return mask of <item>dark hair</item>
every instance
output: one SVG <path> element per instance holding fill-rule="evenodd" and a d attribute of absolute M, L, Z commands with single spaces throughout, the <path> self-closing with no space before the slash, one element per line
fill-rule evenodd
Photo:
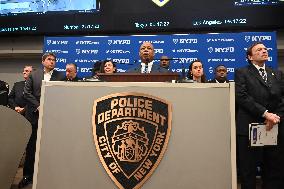
<path fill-rule="evenodd" d="M 33 72 L 35 69 L 33 66 L 29 65 L 25 65 L 24 68 L 29 67 L 33 68 L 32 69 Z"/>
<path fill-rule="evenodd" d="M 74 63 L 67 63 L 66 66 L 69 65 L 75 66 L 74 67 L 77 73 L 77 65 Z"/>
<path fill-rule="evenodd" d="M 221 67 L 221 66 L 226 68 L 227 69 L 225 65 L 221 64 L 220 64 L 216 66 L 214 70 L 216 74 L 217 70 L 217 68 Z"/>
<path fill-rule="evenodd" d="M 56 55 L 55 54 L 51 52 L 46 52 L 48 53 L 44 53 L 42 57 L 42 61 L 43 61 L 49 56 L 53 56 L 56 60 Z"/>
<path fill-rule="evenodd" d="M 192 71 L 192 67 L 195 62 L 200 62 L 202 65 L 203 68 L 203 65 L 201 61 L 202 60 L 197 59 L 193 61 L 192 61 L 189 66 L 188 76 L 187 74 L 188 79 L 193 80 L 193 76 L 191 72 Z M 206 81 L 206 77 L 204 71 L 203 74 L 201 77 L 201 83 L 205 83 Z"/>
<path fill-rule="evenodd" d="M 105 73 L 104 69 L 105 65 L 107 62 L 111 62 L 112 63 L 114 68 L 115 68 L 114 73 L 116 73 L 117 72 L 116 65 L 112 60 L 104 60 L 101 64 L 100 69 L 100 73 Z"/>
<path fill-rule="evenodd" d="M 249 63 L 251 63 L 250 59 L 249 61 L 249 56 L 252 56 L 252 48 L 259 44 L 263 44 L 264 46 L 263 42 L 259 42 L 261 41 L 253 43 L 249 48 L 248 46 L 246 53 L 246 57 Z"/>
<path fill-rule="evenodd" d="M 100 69 L 102 62 L 103 64 L 103 61 L 99 61 L 101 60 L 97 61 L 93 64 L 92 73 L 92 77 L 95 76 L 99 71 L 100 73 Z"/>

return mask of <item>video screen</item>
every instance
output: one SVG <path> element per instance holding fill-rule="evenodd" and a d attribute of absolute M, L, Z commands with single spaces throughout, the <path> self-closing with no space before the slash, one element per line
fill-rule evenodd
<path fill-rule="evenodd" d="M 284 17 L 284 0 L 221 0 L 217 1 L 207 0 L 201 0 L 197 1 L 191 0 L 0 0 L 0 35 L 85 35 L 125 34 L 154 33 L 172 33 L 205 32 L 257 30 L 275 30 L 284 28 L 284 22 L 280 19 Z"/>
<path fill-rule="evenodd" d="M 1 0 L 0 9 L 0 15 L 3 16 L 26 14 L 31 14 L 32 13 L 37 14 L 41 14 L 60 12 L 63 14 L 63 12 L 73 11 L 82 12 L 92 12 L 96 11 L 97 3 L 96 5 L 96 0 L 83 1 L 81 0 Z"/>

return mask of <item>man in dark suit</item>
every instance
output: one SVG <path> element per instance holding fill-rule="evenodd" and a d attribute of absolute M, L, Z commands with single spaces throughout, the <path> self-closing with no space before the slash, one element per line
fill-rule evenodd
<path fill-rule="evenodd" d="M 79 78 L 77 76 L 77 65 L 73 63 L 68 63 L 70 64 L 66 64 L 66 74 L 65 81 L 69 81 L 74 82 L 79 80 Z"/>
<path fill-rule="evenodd" d="M 15 83 L 14 86 L 13 86 L 8 98 L 8 104 L 10 108 L 23 115 L 24 115 L 26 108 L 26 99 L 25 99 L 23 94 L 24 88 L 26 81 L 27 80 L 29 75 L 32 71 L 32 66 L 25 66 L 23 72 L 24 81 L 20 81 Z"/>
<path fill-rule="evenodd" d="M 143 42 L 141 46 L 140 45 L 139 55 L 141 60 L 141 64 L 136 65 L 128 70 L 127 71 L 127 72 L 134 73 L 167 73 L 168 71 L 167 69 L 163 68 L 158 65 L 154 64 L 153 60 L 154 58 L 155 52 L 154 54 L 154 49 L 153 45 L 149 42 Z"/>
<path fill-rule="evenodd" d="M 209 82 L 211 83 L 227 83 L 230 81 L 227 78 L 227 68 L 223 65 L 218 65 L 215 69 L 215 77 L 214 79 Z"/>
<path fill-rule="evenodd" d="M 8 101 L 9 85 L 4 81 L 0 80 L 0 105 L 6 106 L 8 102 Z"/>
<path fill-rule="evenodd" d="M 160 62 L 160 67 L 162 67 L 168 70 L 170 69 L 170 60 L 168 56 L 163 55 L 162 57 L 161 55 Z"/>
<path fill-rule="evenodd" d="M 38 120 L 40 105 L 41 90 L 42 80 L 47 81 L 63 81 L 65 76 L 61 73 L 55 70 L 56 58 L 55 54 L 51 53 L 45 53 L 42 57 L 42 61 L 43 69 L 35 70 L 37 71 L 32 72 L 26 82 L 24 89 L 24 97 L 27 101 L 27 108 L 25 116 L 32 124 L 32 133 L 29 141 L 26 148 L 26 157 L 24 165 L 23 174 L 23 178 L 20 182 L 18 186 L 20 189 L 31 183 L 33 178 L 35 154 L 36 146 L 37 132 L 38 124 Z"/>
<path fill-rule="evenodd" d="M 283 155 L 284 126 L 283 122 L 284 114 L 284 101 L 280 85 L 283 80 L 282 72 L 272 70 L 272 69 L 265 65 L 265 63 L 268 59 L 268 53 L 267 49 L 263 43 L 257 42 L 247 49 L 247 58 L 250 64 L 248 66 L 236 70 L 235 75 L 236 104 L 238 108 L 236 116 L 237 145 L 239 152 L 239 164 L 242 189 L 256 189 L 256 163 L 259 158 L 263 160 L 262 173 L 262 181 L 264 189 L 283 189 L 284 187 L 283 183 L 284 179 L 283 168 L 283 164 L 284 160 Z M 278 142 L 277 146 L 251 147 L 249 145 L 249 140 L 248 136 L 250 123 L 266 123 L 266 130 L 271 130 L 278 123 Z"/>

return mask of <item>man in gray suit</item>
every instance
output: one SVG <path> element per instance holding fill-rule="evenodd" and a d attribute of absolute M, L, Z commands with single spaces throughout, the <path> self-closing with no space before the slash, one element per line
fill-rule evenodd
<path fill-rule="evenodd" d="M 137 65 L 136 65 L 128 70 L 127 71 L 127 72 L 134 73 L 153 73 L 157 72 L 164 73 L 169 72 L 167 69 L 163 68 L 158 65 L 154 64 L 154 61 L 153 63 L 155 52 L 154 54 L 154 49 L 153 45 L 149 42 L 143 42 L 141 46 L 140 45 L 139 55 L 141 60 L 141 64 Z"/>
<path fill-rule="evenodd" d="M 238 108 L 236 116 L 237 145 L 239 152 L 239 163 L 241 183 L 241 189 L 256 189 L 256 167 L 258 159 L 262 159 L 262 184 L 264 189 L 284 189 L 284 184 L 283 164 L 284 162 L 283 152 L 284 142 L 284 103 L 283 92 L 281 88 L 281 82 L 283 82 L 283 74 L 279 71 L 274 70 L 268 67 L 265 63 L 268 59 L 268 51 L 264 44 L 260 42 L 254 44 L 247 49 L 247 58 L 250 65 L 236 70 L 235 75 L 236 104 Z M 278 142 L 277 146 L 250 147 L 249 138 L 249 123 L 265 123 L 267 132 L 278 124 Z"/>
<path fill-rule="evenodd" d="M 25 117 L 31 122 L 32 126 L 32 133 L 30 139 L 26 148 L 26 157 L 24 165 L 23 174 L 23 178 L 20 182 L 18 186 L 20 189 L 31 183 L 33 178 L 35 154 L 38 123 L 38 120 L 40 105 L 41 90 L 42 80 L 47 81 L 60 81 L 64 80 L 64 74 L 54 70 L 56 63 L 56 58 L 55 54 L 51 53 L 45 53 L 42 57 L 42 61 L 43 69 L 36 70 L 30 74 L 26 82 L 24 89 L 24 97 L 27 101 L 27 108 Z"/>

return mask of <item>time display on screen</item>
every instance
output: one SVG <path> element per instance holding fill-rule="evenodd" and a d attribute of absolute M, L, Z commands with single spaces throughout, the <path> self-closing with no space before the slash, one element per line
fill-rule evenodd
<path fill-rule="evenodd" d="M 146 0 L 47 0 L 0 0 L 0 35 L 94 35 L 115 34 L 119 33 L 124 34 L 149 33 L 176 32 L 215 32 L 219 30 L 228 30 L 233 31 L 250 29 L 266 29 L 275 30 L 284 28 L 284 23 L 280 18 L 284 18 L 284 0 L 221 0 L 217 2 L 209 0 L 202 1 L 178 0 L 170 0 L 165 3 L 158 3 L 158 1 Z"/>

